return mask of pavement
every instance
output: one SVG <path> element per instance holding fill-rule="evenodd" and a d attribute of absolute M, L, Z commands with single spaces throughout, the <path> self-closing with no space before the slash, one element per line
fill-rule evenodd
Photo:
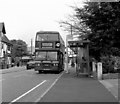
<path fill-rule="evenodd" d="M 105 103 L 110 102 L 113 104 L 116 103 L 114 104 L 118 103 L 118 101 L 110 91 L 99 81 L 93 78 L 82 76 L 76 76 L 75 69 L 76 68 L 69 68 L 69 73 L 64 73 L 62 76 L 54 85 L 40 100 L 39 102 L 107 102 Z"/>
<path fill-rule="evenodd" d="M 108 88 L 108 91 L 112 93 L 116 99 L 120 101 L 120 95 L 119 97 L 120 89 L 120 84 L 119 86 L 120 82 L 120 79 L 107 79 L 105 80 L 100 80 L 100 83 L 104 85 L 107 90 Z"/>
<path fill-rule="evenodd" d="M 0 74 L 4 74 L 14 72 L 23 71 L 21 70 L 26 70 L 26 67 L 24 66 L 18 66 L 20 67 L 15 66 L 13 67 L 11 67 L 7 69 L 0 69 Z"/>

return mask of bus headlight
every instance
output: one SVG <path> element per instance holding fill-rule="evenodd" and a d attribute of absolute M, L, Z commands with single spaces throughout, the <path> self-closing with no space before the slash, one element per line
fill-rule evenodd
<path fill-rule="evenodd" d="M 56 63 L 54 63 L 54 66 L 58 66 L 58 64 Z"/>
<path fill-rule="evenodd" d="M 38 63 L 37 62 L 36 66 L 40 66 L 42 64 Z"/>

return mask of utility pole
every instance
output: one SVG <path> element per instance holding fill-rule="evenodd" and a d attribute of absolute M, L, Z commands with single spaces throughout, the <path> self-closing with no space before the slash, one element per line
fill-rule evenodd
<path fill-rule="evenodd" d="M 71 35 L 73 38 L 72 34 L 73 36 L 72 31 L 72 25 L 70 25 Z M 73 49 L 72 52 L 72 64 L 74 62 L 73 53 Z"/>
<path fill-rule="evenodd" d="M 66 36 L 66 73 L 68 73 L 68 36 Z"/>
<path fill-rule="evenodd" d="M 32 49 L 33 45 L 32 47 L 33 43 L 32 38 L 31 40 L 31 59 L 32 57 Z"/>
<path fill-rule="evenodd" d="M 72 25 L 70 25 L 71 27 L 70 26 L 71 30 L 71 37 L 72 35 Z"/>

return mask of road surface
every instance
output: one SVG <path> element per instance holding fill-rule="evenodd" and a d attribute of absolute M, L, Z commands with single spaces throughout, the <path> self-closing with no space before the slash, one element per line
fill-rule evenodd
<path fill-rule="evenodd" d="M 55 83 L 58 79 L 59 78 L 61 77 L 62 73 L 58 74 L 46 73 L 47 74 L 42 73 L 44 74 L 38 74 L 40 73 L 33 71 L 35 70 L 24 70 L 20 71 L 14 72 L 3 74 L 2 75 L 2 79 L 1 77 L 0 81 L 2 84 L 2 102 L 35 102 L 40 99 L 40 98 L 44 96 L 45 92 L 46 94 L 47 92 Z"/>

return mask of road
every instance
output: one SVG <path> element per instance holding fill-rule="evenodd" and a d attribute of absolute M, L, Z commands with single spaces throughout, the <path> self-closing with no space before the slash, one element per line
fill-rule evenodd
<path fill-rule="evenodd" d="M 49 73 L 43 74 L 45 73 L 41 74 L 38 74 L 40 73 L 33 71 L 35 70 L 21 70 L 23 71 L 14 72 L 3 74 L 2 73 L 2 78 L 0 78 L 0 82 L 2 83 L 2 102 L 13 102 L 11 103 L 16 102 L 36 102 L 42 98 L 49 90 L 62 75 L 64 73 L 56 74 Z"/>

